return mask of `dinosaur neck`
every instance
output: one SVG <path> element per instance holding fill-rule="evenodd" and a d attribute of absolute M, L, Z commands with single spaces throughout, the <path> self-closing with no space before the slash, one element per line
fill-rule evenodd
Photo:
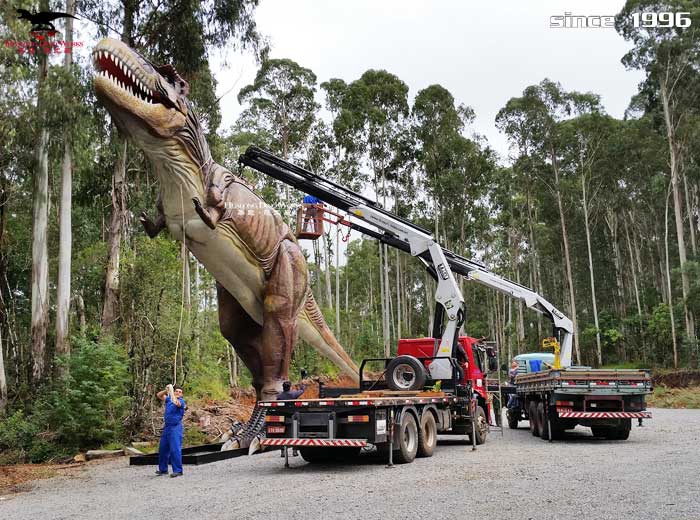
<path fill-rule="evenodd" d="M 192 212 L 191 198 L 196 197 L 203 201 L 204 193 L 205 179 L 213 163 L 210 150 L 205 138 L 198 118 L 192 106 L 189 105 L 186 125 L 172 138 L 140 143 L 154 166 L 161 190 L 161 195 L 166 215 L 179 215 L 183 213 L 188 214 Z"/>

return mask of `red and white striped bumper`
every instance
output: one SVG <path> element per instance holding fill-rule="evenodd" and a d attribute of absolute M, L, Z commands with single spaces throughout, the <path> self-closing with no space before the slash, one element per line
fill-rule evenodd
<path fill-rule="evenodd" d="M 281 446 L 304 447 L 308 446 L 317 447 L 363 447 L 367 445 L 366 440 L 362 439 L 304 439 L 282 438 L 266 438 L 261 440 L 261 444 L 264 446 Z"/>
<path fill-rule="evenodd" d="M 597 419 L 609 419 L 632 418 L 652 418 L 651 412 L 644 411 L 640 412 L 585 412 L 563 411 L 558 411 L 559 418 L 574 418 Z"/>

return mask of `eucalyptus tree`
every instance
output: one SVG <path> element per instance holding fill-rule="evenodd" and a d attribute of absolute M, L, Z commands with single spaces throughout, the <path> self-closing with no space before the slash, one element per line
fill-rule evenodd
<path fill-rule="evenodd" d="M 688 304 L 690 293 L 690 278 L 686 265 L 688 259 L 685 237 L 682 185 L 685 181 L 683 172 L 687 161 L 687 147 L 698 113 L 700 94 L 700 74 L 697 69 L 697 64 L 700 59 L 700 35 L 697 28 L 700 23 L 700 5 L 694 0 L 628 0 L 616 20 L 616 28 L 624 38 L 631 41 L 634 46 L 623 58 L 623 63 L 629 68 L 641 69 L 647 74 L 641 91 L 649 98 L 649 104 L 659 106 L 663 116 L 663 126 L 667 141 L 677 243 L 681 271 L 683 303 L 686 333 L 692 343 L 696 343 L 695 318 Z M 674 13 L 674 24 L 658 23 L 654 27 L 635 26 L 634 17 L 658 17 L 662 13 Z M 695 229 L 690 229 L 691 243 L 695 243 Z M 686 205 L 691 205 L 685 196 Z"/>
<path fill-rule="evenodd" d="M 394 182 L 394 193 L 396 193 L 399 175 L 406 157 L 404 146 L 409 114 L 408 95 L 408 86 L 396 76 L 384 70 L 368 70 L 359 79 L 352 82 L 343 96 L 341 117 L 356 145 L 349 148 L 352 152 L 358 147 L 365 152 L 366 157 L 374 176 L 373 182 L 377 198 L 381 198 L 383 205 L 387 208 L 388 183 Z M 389 357 L 391 348 L 391 293 L 389 283 L 389 264 L 387 247 L 380 243 L 380 291 L 382 306 L 382 313 L 384 354 Z M 394 205 L 398 204 L 395 196 Z"/>
<path fill-rule="evenodd" d="M 575 294 L 569 238 L 565 213 L 565 205 L 562 187 L 562 172 L 560 163 L 561 147 L 560 122 L 578 113 L 584 113 L 598 110 L 599 98 L 595 95 L 564 91 L 558 83 L 545 79 L 540 84 L 527 87 L 520 98 L 512 98 L 497 114 L 496 121 L 504 130 L 513 144 L 525 141 L 535 143 L 534 154 L 547 161 L 547 165 L 553 179 L 547 179 L 548 175 L 540 175 L 539 179 L 549 187 L 556 200 L 561 230 L 569 300 L 574 328 L 577 332 L 577 319 Z M 575 335 L 574 347 L 577 363 L 581 358 L 579 341 Z"/>
<path fill-rule="evenodd" d="M 580 189 L 580 206 L 583 216 L 590 285 L 592 309 L 595 329 L 596 348 L 595 352 L 598 365 L 602 365 L 601 333 L 599 320 L 591 232 L 591 220 L 599 201 L 604 184 L 603 176 L 607 173 L 601 166 L 601 160 L 604 156 L 604 147 L 616 128 L 612 118 L 595 113 L 584 115 L 561 123 L 562 145 L 562 168 L 568 171 L 573 178 L 578 178 Z M 641 322 L 641 309 L 636 281 L 635 286 L 639 315 Z"/>

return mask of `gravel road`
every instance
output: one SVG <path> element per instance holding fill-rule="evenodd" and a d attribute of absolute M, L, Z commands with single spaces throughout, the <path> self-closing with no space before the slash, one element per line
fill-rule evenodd
<path fill-rule="evenodd" d="M 491 432 L 487 443 L 474 452 L 458 438 L 443 437 L 433 457 L 387 470 L 382 461 L 363 459 L 351 465 L 331 466 L 308 465 L 299 457 L 291 459 L 291 469 L 285 469 L 278 454 L 270 453 L 194 467 L 185 467 L 185 477 L 174 479 L 153 476 L 154 467 L 128 466 L 125 459 L 90 465 L 80 474 L 36 482 L 31 491 L 3 497 L 0 501 L 0 519 L 139 518 L 144 520 L 214 518 L 316 519 L 343 518 L 381 519 L 406 518 L 413 514 L 431 518 L 467 516 L 492 520 L 585 518 L 598 519 L 700 519 L 700 410 L 658 410 L 642 429 L 634 426 L 629 441 L 609 441 L 593 439 L 588 428 L 577 427 L 565 441 L 548 443 L 531 436 L 523 422 L 517 431 Z"/>

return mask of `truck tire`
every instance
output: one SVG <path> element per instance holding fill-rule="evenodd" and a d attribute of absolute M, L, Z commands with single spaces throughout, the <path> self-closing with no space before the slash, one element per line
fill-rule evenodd
<path fill-rule="evenodd" d="M 629 437 L 631 429 L 631 419 L 622 419 L 621 424 L 617 431 L 618 433 L 617 440 L 627 440 Z"/>
<path fill-rule="evenodd" d="M 506 413 L 508 422 L 508 425 L 510 429 L 517 429 L 518 427 L 520 411 L 518 410 L 512 410 L 508 409 Z"/>
<path fill-rule="evenodd" d="M 489 432 L 489 427 L 485 412 L 483 407 L 477 405 L 476 422 L 475 426 L 476 440 L 476 444 L 480 445 L 485 443 Z"/>
<path fill-rule="evenodd" d="M 418 430 L 418 442 L 417 457 L 430 457 L 432 456 L 437 443 L 437 427 L 435 419 L 431 412 L 425 412 L 421 418 L 420 427 Z"/>
<path fill-rule="evenodd" d="M 542 439 L 547 441 L 550 440 L 550 424 L 552 427 L 551 420 L 549 425 L 545 413 L 545 406 L 543 402 L 539 402 L 537 405 L 537 420 L 536 422 L 539 429 L 539 435 Z"/>
<path fill-rule="evenodd" d="M 386 371 L 386 378 L 388 387 L 392 390 L 401 391 L 422 390 L 425 384 L 426 376 L 424 365 L 419 360 L 412 356 L 405 355 L 394 358 L 388 363 Z"/>
<path fill-rule="evenodd" d="M 591 430 L 594 437 L 602 437 L 609 438 L 610 433 L 611 435 L 612 428 L 604 426 L 590 426 Z"/>
<path fill-rule="evenodd" d="M 613 440 L 628 440 L 631 429 L 631 419 L 621 419 L 619 426 L 610 429 L 606 438 Z"/>
<path fill-rule="evenodd" d="M 399 432 L 398 448 L 394 455 L 394 460 L 398 463 L 410 463 L 415 459 L 418 447 L 418 428 L 414 417 L 411 413 L 405 412 L 402 415 Z"/>
<path fill-rule="evenodd" d="M 529 405 L 528 413 L 529 417 L 529 425 L 532 435 L 538 437 L 540 433 L 539 428 L 537 422 L 537 404 L 535 401 L 531 401 Z"/>

